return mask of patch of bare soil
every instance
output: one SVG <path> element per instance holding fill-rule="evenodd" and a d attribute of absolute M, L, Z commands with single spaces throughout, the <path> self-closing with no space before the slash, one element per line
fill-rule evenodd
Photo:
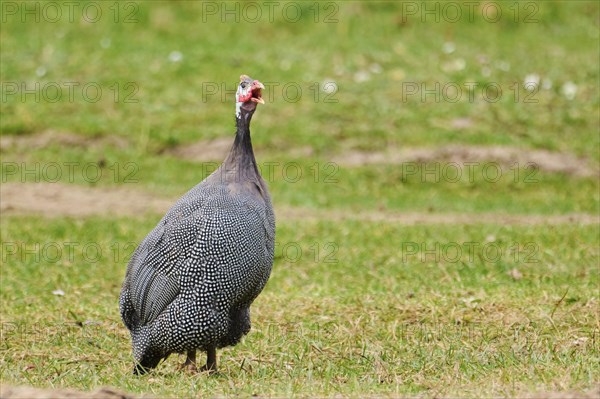
<path fill-rule="evenodd" d="M 182 144 L 166 150 L 162 153 L 195 162 L 220 162 L 225 159 L 232 145 L 234 140 L 233 136 L 229 136 L 206 140 L 202 140 L 194 143 Z M 308 146 L 302 146 L 302 147 L 286 149 L 285 154 L 290 159 L 311 157 L 314 153 L 313 147 Z"/>
<path fill-rule="evenodd" d="M 165 153 L 181 158 L 193 161 L 201 162 L 214 161 L 222 161 L 228 153 L 233 143 L 233 137 L 224 137 L 211 140 L 204 140 L 189 144 L 183 144 L 165 151 Z"/>
<path fill-rule="evenodd" d="M 137 216 L 147 213 L 165 213 L 178 198 L 164 198 L 142 191 L 125 188 L 96 188 L 56 183 L 5 183 L 0 188 L 0 215 L 18 214 L 35 214 L 47 217 L 62 217 L 66 216 L 79 217 L 98 215 Z M 476 214 L 375 212 L 377 211 L 362 212 L 331 210 L 318 210 L 294 207 L 275 207 L 275 212 L 279 220 L 330 220 L 334 221 L 351 220 L 394 223 L 405 225 L 430 224 L 479 224 L 483 223 L 509 225 L 558 224 L 591 224 L 600 223 L 600 215 L 580 214 L 558 215 L 517 215 L 490 213 Z"/>
<path fill-rule="evenodd" d="M 128 144 L 127 140 L 121 137 L 113 135 L 107 136 L 88 137 L 70 133 L 49 130 L 40 133 L 27 135 L 4 135 L 0 137 L 0 151 L 4 151 L 15 148 L 20 149 L 30 149 L 43 148 L 52 145 L 61 145 L 67 147 L 77 147 L 94 148 L 103 147 L 107 145 L 119 148 L 125 148 Z"/>
<path fill-rule="evenodd" d="M 12 214 L 36 214 L 48 217 L 106 215 L 133 216 L 149 212 L 164 213 L 173 203 L 172 199 L 159 198 L 148 193 L 127 188 L 92 188 L 83 186 L 53 183 L 4 183 L 0 188 L 0 211 L 1 215 Z"/>
<path fill-rule="evenodd" d="M 344 166 L 355 167 L 373 164 L 399 164 L 411 162 L 454 162 L 460 165 L 470 162 L 495 162 L 504 167 L 510 167 L 517 163 L 522 167 L 526 167 L 530 162 L 541 170 L 553 173 L 563 173 L 574 176 L 587 177 L 600 175 L 600 171 L 587 160 L 568 153 L 556 152 L 545 150 L 532 150 L 506 146 L 475 146 L 455 145 L 446 147 L 428 148 L 391 148 L 385 151 L 374 152 L 358 151 L 351 150 L 332 155 L 331 161 Z M 183 144 L 166 151 L 166 153 L 185 159 L 198 162 L 215 161 L 222 161 L 227 154 L 232 144 L 232 137 L 224 137 L 211 140 L 205 140 L 190 144 Z M 313 152 L 309 146 L 298 149 L 290 148 L 288 155 L 292 157 L 311 157 Z"/>
<path fill-rule="evenodd" d="M 471 213 L 467 214 L 445 213 L 401 212 L 379 212 L 375 211 L 363 212 L 350 211 L 346 212 L 328 210 L 324 211 L 301 208 L 281 208 L 275 207 L 276 216 L 283 220 L 331 220 L 335 221 L 352 220 L 372 222 L 391 223 L 403 225 L 436 224 L 489 224 L 512 225 L 577 224 L 593 224 L 600 223 L 600 215 L 580 214 L 554 215 L 517 215 L 494 213 Z"/>
<path fill-rule="evenodd" d="M 22 386 L 17 387 L 13 386 L 4 386 L 3 384 L 0 388 L 0 398 L 5 399 L 76 399 L 134 399 L 134 396 L 121 392 L 109 387 L 101 388 L 93 392 L 84 392 L 66 389 L 44 389 Z"/>
<path fill-rule="evenodd" d="M 433 148 L 415 148 L 389 149 L 383 152 L 348 151 L 333 157 L 333 161 L 341 165 L 350 166 L 362 166 L 372 164 L 400 164 L 410 162 L 454 162 L 460 165 L 470 162 L 495 162 L 503 166 L 509 167 L 517 163 L 522 167 L 526 167 L 528 163 L 533 163 L 541 170 L 554 173 L 558 172 L 583 177 L 599 175 L 598 168 L 592 166 L 588 160 L 577 157 L 571 154 L 541 150 L 531 150 L 505 146 L 457 146 L 452 146 Z"/>
<path fill-rule="evenodd" d="M 584 392 L 569 391 L 563 392 L 543 392 L 532 394 L 525 396 L 525 398 L 530 399 L 595 399 L 600 398 L 600 386 Z"/>

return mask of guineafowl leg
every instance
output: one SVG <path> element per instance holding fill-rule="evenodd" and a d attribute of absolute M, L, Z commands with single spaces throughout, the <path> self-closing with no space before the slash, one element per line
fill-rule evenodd
<path fill-rule="evenodd" d="M 207 361 L 206 365 L 201 368 L 201 371 L 207 371 L 211 373 L 213 373 L 217 371 L 216 349 L 216 348 L 217 347 L 213 346 L 207 349 Z"/>
<path fill-rule="evenodd" d="M 195 372 L 197 371 L 196 362 L 196 350 L 189 350 L 188 352 L 187 350 L 187 355 L 185 363 L 180 366 L 180 369 L 187 369 L 188 371 Z"/>

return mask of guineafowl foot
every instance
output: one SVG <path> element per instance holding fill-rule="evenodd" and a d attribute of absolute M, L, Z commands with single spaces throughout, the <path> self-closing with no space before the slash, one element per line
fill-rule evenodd
<path fill-rule="evenodd" d="M 201 368 L 200 371 L 204 372 L 208 372 L 209 374 L 213 374 L 217 373 L 216 349 L 215 347 L 214 347 L 210 347 L 207 351 L 207 361 L 206 365 Z"/>
<path fill-rule="evenodd" d="M 186 363 L 188 362 L 181 364 L 178 368 L 178 370 L 194 374 L 198 372 L 199 371 L 195 363 Z"/>
<path fill-rule="evenodd" d="M 214 375 L 218 374 L 218 372 L 216 366 L 211 367 L 208 365 L 204 365 L 198 370 L 203 373 L 207 373 L 209 375 Z"/>
<path fill-rule="evenodd" d="M 198 369 L 196 365 L 196 351 L 194 350 L 190 350 L 192 351 L 187 351 L 187 355 L 186 360 L 183 364 L 179 366 L 179 370 L 183 370 L 192 373 L 197 373 Z"/>

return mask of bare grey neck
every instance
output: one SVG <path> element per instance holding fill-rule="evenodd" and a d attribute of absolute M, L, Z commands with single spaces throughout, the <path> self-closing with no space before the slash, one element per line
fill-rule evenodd
<path fill-rule="evenodd" d="M 222 166 L 226 171 L 229 182 L 233 178 L 238 182 L 245 180 L 251 180 L 260 181 L 260 174 L 256 162 L 251 141 L 251 136 L 249 127 L 254 112 L 249 112 L 242 109 L 238 118 L 236 116 L 236 134 L 234 142 L 229 153 Z"/>

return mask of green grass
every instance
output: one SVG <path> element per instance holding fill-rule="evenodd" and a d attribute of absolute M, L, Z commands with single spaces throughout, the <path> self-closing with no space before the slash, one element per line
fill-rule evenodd
<path fill-rule="evenodd" d="M 525 23 L 507 14 L 501 23 L 488 23 L 480 16 L 471 23 L 422 23 L 417 16 L 402 24 L 402 7 L 386 3 L 349 2 L 341 4 L 336 15 L 338 23 L 315 23 L 307 9 L 301 22 L 289 23 L 279 14 L 272 24 L 265 17 L 257 23 L 223 24 L 218 16 L 203 16 L 201 2 L 183 2 L 176 9 L 163 2 L 141 3 L 135 14 L 138 23 L 114 23 L 114 11 L 107 9 L 98 23 L 21 23 L 19 17 L 9 17 L 3 29 L 2 48 L 5 55 L 0 71 L 2 81 L 46 85 L 57 82 L 65 91 L 59 102 L 35 101 L 34 95 L 10 94 L 3 103 L 1 128 L 5 134 L 26 134 L 46 129 L 50 117 L 53 128 L 91 135 L 115 134 L 138 138 L 147 136 L 152 148 L 226 134 L 232 115 L 230 100 L 222 96 L 222 91 L 203 100 L 205 83 L 235 89 L 236 77 L 244 71 L 273 84 L 273 101 L 260 117 L 261 134 L 254 137 L 257 144 L 294 146 L 311 145 L 321 152 L 334 150 L 351 137 L 353 143 L 383 148 L 391 142 L 407 145 L 442 145 L 452 143 L 507 144 L 529 147 L 568 150 L 597 159 L 598 74 L 596 54 L 598 5 L 588 1 L 570 5 L 559 2 L 539 2 L 538 23 Z M 427 100 L 424 104 L 418 94 L 403 99 L 403 84 L 426 84 L 430 90 L 437 81 L 441 86 L 452 82 L 465 90 L 459 102 Z M 79 89 L 71 102 L 64 81 L 85 84 L 96 81 L 104 91 L 100 101 L 88 103 Z M 478 88 L 470 102 L 466 87 L 468 82 L 498 83 L 503 93 L 497 102 L 488 102 Z M 534 73 L 552 82 L 552 87 L 533 94 L 529 104 L 521 84 L 526 75 Z M 333 97 L 338 103 L 324 103 L 326 93 L 311 91 L 311 85 L 333 78 L 340 89 Z M 470 116 L 475 124 L 464 131 L 447 128 L 449 119 Z M 282 87 L 291 82 L 304 89 L 297 102 L 286 101 Z M 561 95 L 561 86 L 568 81 L 576 83 L 579 91 L 572 102 Z M 115 84 L 127 94 L 133 91 L 124 86 L 132 81 L 139 90 L 128 103 L 123 95 L 115 102 Z M 375 63 L 382 73 L 369 73 L 369 81 L 355 82 L 356 73 L 370 71 Z M 464 60 L 464 70 L 448 71 L 444 63 Z M 441 50 L 445 41 L 455 42 L 456 52 L 447 55 Z M 169 62 L 168 55 L 175 50 L 184 54 L 181 63 Z M 42 66 L 46 72 L 41 78 L 35 72 Z M 481 74 L 486 67 L 490 76 Z"/>
<path fill-rule="evenodd" d="M 488 161 L 480 161 L 474 166 L 458 166 L 450 161 L 421 163 L 412 162 L 401 165 L 375 165 L 351 167 L 321 158 L 285 158 L 285 154 L 257 150 L 263 175 L 278 203 L 317 209 L 349 209 L 434 212 L 461 212 L 478 213 L 491 212 L 524 214 L 531 213 L 548 214 L 593 213 L 597 211 L 600 198 L 597 176 L 581 177 L 533 169 L 526 164 L 504 165 Z M 92 148 L 66 147 L 62 145 L 50 145 L 40 149 L 23 148 L 3 155 L 3 165 L 0 176 L 3 182 L 18 182 L 35 183 L 52 182 L 71 183 L 93 187 L 109 187 L 117 185 L 159 193 L 164 196 L 178 197 L 217 168 L 218 162 L 197 163 L 164 155 L 148 154 L 141 156 L 134 150 L 105 147 Z"/>
<path fill-rule="evenodd" d="M 174 355 L 147 377 L 133 378 L 130 340 L 118 313 L 118 296 L 129 254 L 161 217 L 157 214 L 73 218 L 4 214 L 0 223 L 2 252 L 0 374 L 1 384 L 91 390 L 104 385 L 154 397 L 247 396 L 380 396 L 521 397 L 540 391 L 587 391 L 598 384 L 599 225 L 500 223 L 399 225 L 391 221 L 344 220 L 338 215 L 408 213 L 465 215 L 475 220 L 481 215 L 545 216 L 580 213 L 593 217 L 600 211 L 599 146 L 598 4 L 594 2 L 519 2 L 520 17 L 515 21 L 511 2 L 502 2 L 503 18 L 496 23 L 485 22 L 478 7 L 473 21 L 422 23 L 419 15 L 405 18 L 401 3 L 345 1 L 330 9 L 321 8 L 316 22 L 311 2 L 301 3 L 304 17 L 293 24 L 278 14 L 271 23 L 266 17 L 255 23 L 222 23 L 218 16 L 204 16 L 200 1 L 120 3 L 119 24 L 114 22 L 113 2 L 102 3 L 104 17 L 94 24 L 83 21 L 36 22 L 5 14 L 0 29 L 2 94 L 0 116 L 2 139 L 22 140 L 17 147 L 2 146 L 2 184 L 62 183 L 98 190 L 123 187 L 175 199 L 208 174 L 214 165 L 186 160 L 171 154 L 174 147 L 233 135 L 233 98 L 221 91 L 234 89 L 241 72 L 267 83 L 267 104 L 258 110 L 251 129 L 259 163 L 276 162 L 272 175 L 266 176 L 278 214 L 276 258 L 272 278 L 253 306 L 253 330 L 238 346 L 220 351 L 220 374 L 213 376 L 184 374 L 175 370 L 183 358 Z M 406 164 L 350 165 L 331 163 L 357 151 L 368 153 L 407 148 L 441 149 L 456 146 L 499 146 L 562 153 L 588 167 L 584 175 L 541 169 L 526 181 L 530 169 L 520 161 L 518 178 L 510 164 L 501 164 L 502 176 L 497 182 L 484 178 L 485 162 L 456 182 L 426 173 L 449 160 L 418 162 L 413 175 L 407 175 Z M 451 84 L 464 90 L 458 102 L 406 94 L 407 85 L 428 89 Z M 85 101 L 79 89 L 70 100 L 65 82 L 98 83 L 103 95 L 98 102 Z M 50 94 L 10 94 L 25 81 L 27 87 L 61 85 L 64 95 L 56 102 L 47 101 Z M 36 135 L 46 132 L 83 138 L 78 144 L 63 140 L 35 145 Z M 531 94 L 523 88 L 524 78 L 536 73 L 546 85 Z M 503 91 L 497 102 L 487 101 L 480 88 L 495 82 Z M 81 175 L 84 165 L 102 166 L 103 177 L 93 182 Z M 282 86 L 294 83 L 304 91 L 295 103 L 284 97 Z M 291 218 L 286 210 L 297 208 L 323 216 L 323 220 Z M 339 90 L 329 97 L 318 85 L 334 79 Z M 538 6 L 535 23 L 523 22 L 531 4 Z M 573 99 L 567 98 L 562 88 L 571 81 L 578 88 Z M 303 172 L 297 182 L 282 169 L 288 165 Z M 56 164 L 63 175 L 51 180 L 46 171 Z M 169 54 L 179 51 L 184 57 L 178 62 L 169 61 Z M 207 85 L 217 85 L 219 93 L 207 97 Z M 121 21 L 133 9 L 135 24 Z M 454 42 L 454 52 L 443 52 L 445 42 Z M 322 22 L 335 9 L 336 23 Z M 465 88 L 476 81 L 474 93 Z"/>
<path fill-rule="evenodd" d="M 282 223 L 278 229 L 276 263 L 272 278 L 253 308 L 254 330 L 237 348 L 220 351 L 221 371 L 217 377 L 189 376 L 175 371 L 179 356 L 173 356 L 150 377 L 140 378 L 130 375 L 132 363 L 126 329 L 120 324 L 116 300 L 123 275 L 123 264 L 132 248 L 128 246 L 153 225 L 154 219 L 79 220 L 61 219 L 41 226 L 37 218 L 25 217 L 3 226 L 5 263 L 13 266 L 3 272 L 3 310 L 2 381 L 84 389 L 106 384 L 163 397 L 232 394 L 284 395 L 383 394 L 409 395 L 418 393 L 479 396 L 512 395 L 534 389 L 586 388 L 596 380 L 599 355 L 597 321 L 598 254 L 598 226 L 523 227 L 473 226 L 428 226 L 404 227 L 386 224 L 310 222 Z M 463 247 L 459 260 L 451 250 L 430 251 L 437 245 L 447 249 L 451 245 Z M 35 256 L 31 243 L 44 243 Z M 515 279 L 509 272 L 517 268 L 522 275 Z M 55 289 L 64 290 L 64 297 L 51 294 Z M 484 253 L 492 242 L 497 252 Z M 414 244 L 424 250 L 415 253 Z"/>

